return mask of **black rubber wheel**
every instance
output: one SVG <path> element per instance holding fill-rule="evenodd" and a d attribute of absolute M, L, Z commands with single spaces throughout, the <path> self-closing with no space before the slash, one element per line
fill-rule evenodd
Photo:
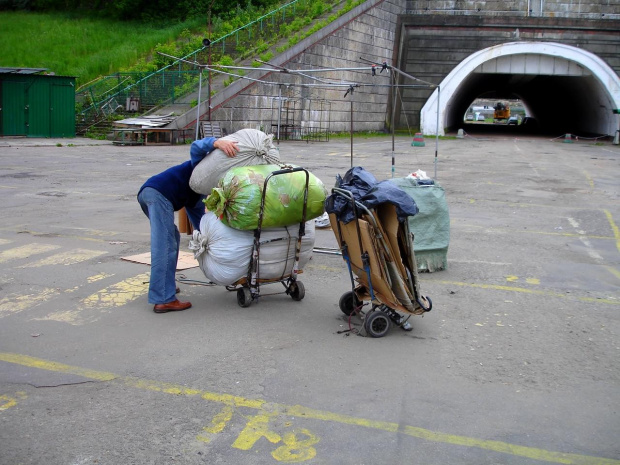
<path fill-rule="evenodd" d="M 297 301 L 301 301 L 305 296 L 305 288 L 302 282 L 298 280 L 292 282 L 289 288 L 289 293 L 293 300 Z"/>
<path fill-rule="evenodd" d="M 427 296 L 423 296 L 423 300 L 424 298 L 428 303 L 428 307 L 424 307 L 422 308 L 426 311 L 424 312 L 428 312 L 432 310 L 432 302 L 431 298 Z"/>
<path fill-rule="evenodd" d="M 391 326 L 391 320 L 389 316 L 385 313 L 381 311 L 377 310 L 371 312 L 366 315 L 364 325 L 367 333 L 372 337 L 377 338 L 385 336 L 389 330 Z"/>
<path fill-rule="evenodd" d="M 348 316 L 352 315 L 361 304 L 357 297 L 353 291 L 348 291 L 342 295 L 339 301 L 339 308 L 344 314 Z"/>
<path fill-rule="evenodd" d="M 249 307 L 251 304 L 253 299 L 252 298 L 251 292 L 249 288 L 244 287 L 237 289 L 237 302 L 240 307 Z"/>

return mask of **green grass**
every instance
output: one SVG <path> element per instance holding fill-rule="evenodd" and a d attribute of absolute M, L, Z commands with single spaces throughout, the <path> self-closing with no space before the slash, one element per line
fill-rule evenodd
<path fill-rule="evenodd" d="M 190 22 L 169 24 L 164 26 L 150 24 L 74 17 L 61 13 L 33 13 L 0 11 L 0 20 L 3 29 L 0 38 L 0 48 L 2 55 L 0 66 L 7 67 L 19 67 L 46 68 L 58 75 L 77 77 L 78 87 L 102 75 L 107 75 L 129 67 L 151 52 L 158 43 L 165 43 L 176 39 L 184 29 L 195 30 L 205 23 L 201 17 Z"/>

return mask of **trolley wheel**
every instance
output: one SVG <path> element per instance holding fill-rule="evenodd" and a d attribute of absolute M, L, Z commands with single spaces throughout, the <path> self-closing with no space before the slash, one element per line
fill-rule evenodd
<path fill-rule="evenodd" d="M 348 316 L 352 315 L 361 304 L 355 293 L 352 291 L 348 291 L 342 295 L 339 301 L 339 308 L 344 314 Z"/>
<path fill-rule="evenodd" d="M 425 307 L 422 305 L 421 306 L 425 312 L 428 312 L 432 310 L 432 301 L 430 297 L 426 296 L 422 296 L 422 299 L 426 300 L 428 304 L 428 307 Z M 419 303 L 421 304 L 422 303 L 418 302 Z"/>
<path fill-rule="evenodd" d="M 389 316 L 384 312 L 379 310 L 375 310 L 367 314 L 365 319 L 364 326 L 368 334 L 372 337 L 377 338 L 385 336 L 389 330 L 391 326 L 391 321 Z"/>
<path fill-rule="evenodd" d="M 298 280 L 296 280 L 290 283 L 289 290 L 290 295 L 294 301 L 301 301 L 305 296 L 305 288 L 302 282 Z"/>
<path fill-rule="evenodd" d="M 253 298 L 252 300 L 252 295 L 250 289 L 246 287 L 242 287 L 237 290 L 237 302 L 240 307 L 248 307 L 251 305 Z"/>

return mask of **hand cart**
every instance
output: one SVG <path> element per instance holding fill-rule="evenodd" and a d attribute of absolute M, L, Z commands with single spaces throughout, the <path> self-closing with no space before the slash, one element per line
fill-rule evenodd
<path fill-rule="evenodd" d="M 302 239 L 305 234 L 305 228 L 309 181 L 309 172 L 301 167 L 285 167 L 273 172 L 266 178 L 263 185 L 258 225 L 254 232 L 253 248 L 249 266 L 247 276 L 226 288 L 228 291 L 237 291 L 237 304 L 242 307 L 249 307 L 251 303 L 260 297 L 260 285 L 281 282 L 285 288 L 284 292 L 273 293 L 268 295 L 284 293 L 291 296 L 294 301 L 301 301 L 305 295 L 305 289 L 303 284 L 296 276 L 303 271 L 299 269 L 299 263 Z M 266 242 L 261 242 L 261 234 L 265 203 L 265 197 L 269 181 L 272 177 L 294 173 L 302 170 L 305 174 L 305 185 L 302 217 L 299 226 L 299 232 L 295 248 L 295 258 L 290 269 L 277 279 L 260 279 L 260 246 Z M 282 237 L 274 240 L 283 240 Z"/>
<path fill-rule="evenodd" d="M 433 309 L 431 298 L 420 295 L 416 261 L 413 248 L 413 235 L 409 232 L 408 222 L 399 223 L 396 214 L 396 206 L 389 204 L 382 204 L 371 210 L 356 200 L 350 191 L 339 188 L 332 188 L 332 195 L 342 196 L 350 203 L 354 214 L 354 220 L 345 224 L 337 218 L 335 213 L 329 214 L 331 224 L 350 275 L 352 289 L 341 296 L 339 306 L 342 312 L 348 316 L 359 314 L 363 317 L 363 327 L 367 334 L 373 337 L 385 336 L 393 323 L 407 330 L 411 330 L 408 320 L 411 315 L 421 315 Z M 365 314 L 361 311 L 365 301 L 369 301 L 372 306 Z"/>

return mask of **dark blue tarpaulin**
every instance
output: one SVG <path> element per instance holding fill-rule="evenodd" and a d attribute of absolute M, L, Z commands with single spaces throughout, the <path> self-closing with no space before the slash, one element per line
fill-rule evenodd
<path fill-rule="evenodd" d="M 413 216 L 418 213 L 418 209 L 413 199 L 403 190 L 390 181 L 384 181 L 378 182 L 372 174 L 361 167 L 353 167 L 347 171 L 343 177 L 337 176 L 336 187 L 351 192 L 355 200 L 370 209 L 384 203 L 392 204 L 396 206 L 397 217 L 399 222 L 405 222 L 409 216 Z M 355 219 L 355 215 L 352 209 L 351 201 L 340 194 L 334 193 L 326 198 L 325 207 L 327 213 L 334 213 L 339 220 L 345 224 Z"/>

